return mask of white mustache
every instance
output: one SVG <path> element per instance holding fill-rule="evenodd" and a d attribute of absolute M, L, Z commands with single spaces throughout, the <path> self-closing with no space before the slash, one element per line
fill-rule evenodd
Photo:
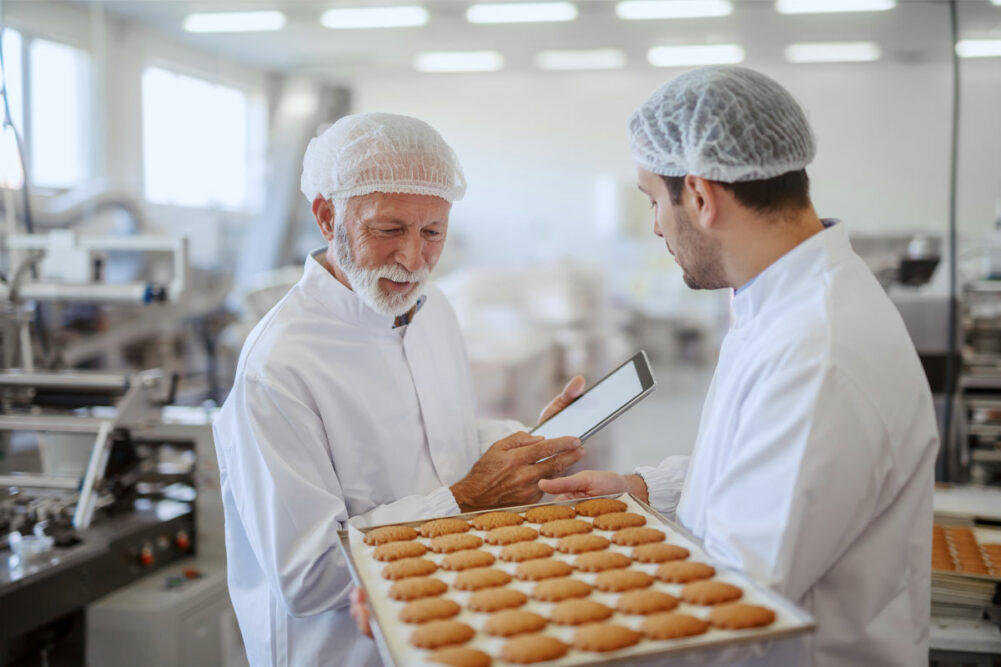
<path fill-rule="evenodd" d="M 378 278 L 385 278 L 394 282 L 401 283 L 422 283 L 428 280 L 431 271 L 426 267 L 414 272 L 409 271 L 397 264 L 392 265 L 382 266 L 369 270 Z"/>

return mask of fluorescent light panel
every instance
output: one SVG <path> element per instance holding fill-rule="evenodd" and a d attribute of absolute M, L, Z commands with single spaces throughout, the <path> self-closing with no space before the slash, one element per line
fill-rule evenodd
<path fill-rule="evenodd" d="M 671 19 L 728 16 L 733 12 L 733 4 L 727 0 L 626 0 L 616 5 L 616 13 L 619 18 L 628 20 Z"/>
<path fill-rule="evenodd" d="M 663 67 L 697 66 L 715 64 L 734 64 L 742 62 L 745 57 L 745 52 L 742 46 L 735 44 L 718 44 L 716 45 L 665 46 L 651 48 L 648 52 L 648 60 L 651 65 Z"/>
<path fill-rule="evenodd" d="M 536 3 L 514 2 L 512 3 L 497 3 L 475 4 L 469 7 L 466 14 L 468 21 L 472 23 L 516 23 L 572 21 L 577 18 L 578 12 L 576 5 L 570 2 L 542 2 Z"/>
<path fill-rule="evenodd" d="M 786 60 L 792 63 L 822 63 L 845 62 L 866 62 L 878 60 L 882 54 L 880 48 L 875 42 L 830 42 L 796 43 L 788 45 L 784 51 Z"/>
<path fill-rule="evenodd" d="M 183 27 L 187 32 L 202 33 L 272 31 L 281 29 L 285 25 L 286 19 L 282 12 L 274 11 L 256 11 L 248 12 L 197 13 L 187 15 L 183 23 Z"/>
<path fill-rule="evenodd" d="M 415 69 L 422 72 L 477 72 L 496 71 L 502 68 L 504 63 L 503 56 L 497 51 L 474 51 L 466 52 L 450 51 L 448 52 L 424 52 L 417 55 L 414 62 Z"/>
<path fill-rule="evenodd" d="M 391 6 L 387 7 L 353 8 L 342 8 L 326 10 L 321 17 L 322 26 L 333 29 L 360 29 L 422 26 L 428 22 L 428 13 L 426 9 L 420 6 Z"/>
<path fill-rule="evenodd" d="M 1001 40 L 979 40 L 972 39 L 968 40 L 961 40 L 957 43 L 956 48 L 957 55 L 963 58 L 996 57 L 1001 57 Z"/>
<path fill-rule="evenodd" d="M 778 12 L 784 14 L 805 14 L 861 12 L 884 11 L 892 9 L 896 6 L 896 0 L 776 0 L 775 7 Z"/>
<path fill-rule="evenodd" d="M 538 53 L 535 58 L 536 67 L 546 70 L 601 70 L 618 69 L 624 67 L 627 61 L 626 53 L 618 49 L 595 49 L 591 50 L 547 50 Z"/>

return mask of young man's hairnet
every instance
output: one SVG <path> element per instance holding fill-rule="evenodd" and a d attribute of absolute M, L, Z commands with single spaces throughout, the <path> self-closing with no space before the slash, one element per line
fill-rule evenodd
<path fill-rule="evenodd" d="M 310 141 L 304 156 L 300 189 L 311 203 L 318 195 L 326 199 L 343 199 L 378 192 L 430 195 L 441 197 L 451 203 L 462 198 L 466 189 L 466 182 L 456 154 L 438 133 L 428 124 L 416 118 L 388 113 L 362 113 L 342 117 L 323 133 Z"/>
<path fill-rule="evenodd" d="M 767 179 L 802 169 L 813 160 L 816 152 L 815 140 L 804 111 L 788 91 L 769 77 L 750 69 L 731 66 L 713 66 L 693 70 L 679 76 L 657 90 L 630 116 L 628 123 L 629 143 L 634 160 L 640 167 L 657 174 L 679 177 L 690 174 L 719 182 L 736 182 Z"/>

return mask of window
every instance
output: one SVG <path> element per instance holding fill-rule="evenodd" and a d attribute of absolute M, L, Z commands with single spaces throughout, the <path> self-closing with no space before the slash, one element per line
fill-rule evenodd
<path fill-rule="evenodd" d="M 248 207 L 247 185 L 251 175 L 248 169 L 248 121 L 250 117 L 247 95 L 240 90 L 150 66 L 142 74 L 142 113 L 144 188 L 147 200 L 154 203 L 198 207 L 214 207 L 226 209 L 244 209 Z"/>
<path fill-rule="evenodd" d="M 10 111 L 12 121 L 19 133 L 23 133 L 24 126 L 23 121 L 23 78 L 22 55 L 22 39 L 19 32 L 9 29 L 4 29 L 2 36 L 2 53 L 5 78 L 4 83 L 7 96 L 7 104 Z"/>

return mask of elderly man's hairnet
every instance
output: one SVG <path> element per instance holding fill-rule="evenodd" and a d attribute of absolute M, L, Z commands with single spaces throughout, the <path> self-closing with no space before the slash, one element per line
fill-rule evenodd
<path fill-rule="evenodd" d="M 310 141 L 304 156 L 300 189 L 311 203 L 318 194 L 326 199 L 343 199 L 378 192 L 430 195 L 441 197 L 451 203 L 462 198 L 466 189 L 466 182 L 456 154 L 438 133 L 428 124 L 416 118 L 388 113 L 361 113 L 341 118 L 323 133 Z"/>
<path fill-rule="evenodd" d="M 678 76 L 652 94 L 629 118 L 628 129 L 631 152 L 636 163 L 646 170 L 666 176 L 683 176 L 689 174 L 720 182 L 736 182 L 767 179 L 802 169 L 813 160 L 816 152 L 815 140 L 804 111 L 788 91 L 769 77 L 750 69 L 731 66 L 714 66 L 697 69 Z"/>

